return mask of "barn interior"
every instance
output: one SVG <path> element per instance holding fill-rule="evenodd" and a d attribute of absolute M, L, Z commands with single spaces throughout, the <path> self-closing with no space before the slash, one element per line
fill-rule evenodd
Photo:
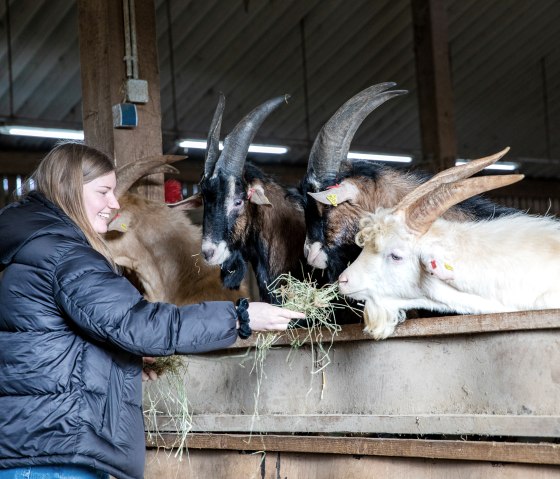
<path fill-rule="evenodd" d="M 297 185 L 306 171 L 309 152 L 321 127 L 346 100 L 370 85 L 391 81 L 409 94 L 392 99 L 367 117 L 352 140 L 350 152 L 375 156 L 373 160 L 403 169 L 437 171 L 511 147 L 499 170 L 487 169 L 480 174 L 522 173 L 525 180 L 486 195 L 499 203 L 537 214 L 559 215 L 560 201 L 560 4 L 557 0 L 351 0 L 0 0 L 0 207 L 10 202 L 43 156 L 62 138 L 61 129 L 112 155 L 118 166 L 161 154 L 187 156 L 176 164 L 182 184 L 184 198 L 195 192 L 204 167 L 205 150 L 192 142 L 205 141 L 220 91 L 226 96 L 221 139 L 254 107 L 275 96 L 290 94 L 288 102 L 268 117 L 258 132 L 253 144 L 285 148 L 281 154 L 249 152 L 249 159 L 287 184 Z M 178 462 L 173 453 L 157 453 L 182 436 L 175 430 L 148 439 L 146 477 L 333 477 L 497 478 L 558 477 L 560 464 L 559 347 L 560 312 L 552 310 L 449 318 L 429 318 L 402 326 L 394 337 L 382 343 L 364 337 L 359 325 L 349 325 L 336 340 L 332 368 L 309 379 L 309 350 L 297 351 L 293 374 L 283 369 L 292 355 L 286 342 L 270 353 L 269 381 L 262 386 L 260 418 L 252 415 L 255 380 L 247 368 L 239 373 L 237 358 L 256 341 L 238 342 L 225 360 L 221 354 L 190 359 L 189 385 L 200 387 L 190 395 L 196 423 L 189 433 L 189 461 Z M 163 200 L 163 175 L 157 174 L 142 182 L 137 191 L 153 199 Z M 50 131 L 51 138 L 21 132 L 28 127 Z"/>

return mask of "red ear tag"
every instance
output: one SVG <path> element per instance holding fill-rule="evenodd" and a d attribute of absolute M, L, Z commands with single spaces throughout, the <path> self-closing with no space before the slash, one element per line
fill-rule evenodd
<path fill-rule="evenodd" d="M 432 269 L 436 269 L 437 268 L 437 264 L 436 260 L 431 260 L 430 264 L 431 264 Z"/>

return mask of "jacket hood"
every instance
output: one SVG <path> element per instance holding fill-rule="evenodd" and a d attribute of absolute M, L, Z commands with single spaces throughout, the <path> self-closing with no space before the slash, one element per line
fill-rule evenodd
<path fill-rule="evenodd" d="M 49 201 L 41 194 L 37 192 L 31 192 L 23 199 L 18 202 L 10 204 L 0 210 L 0 270 L 10 263 L 21 248 L 30 241 L 40 236 L 47 235 L 62 235 L 75 237 L 87 242 L 86 237 L 62 210 Z"/>

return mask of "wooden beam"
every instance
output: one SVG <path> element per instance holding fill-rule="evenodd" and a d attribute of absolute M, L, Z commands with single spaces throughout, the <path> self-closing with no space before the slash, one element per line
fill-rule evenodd
<path fill-rule="evenodd" d="M 457 154 L 457 146 L 454 121 L 452 86 L 448 45 L 447 19 L 444 0 L 411 0 L 418 93 L 418 100 L 423 157 L 420 167 L 435 172 L 454 166 Z"/>
<path fill-rule="evenodd" d="M 192 433 L 187 436 L 186 446 L 190 449 L 216 449 L 223 450 L 297 452 L 302 453 L 323 453 L 368 456 L 388 456 L 481 461 L 544 464 L 560 464 L 560 444 L 546 443 L 531 443 L 483 441 L 433 440 L 415 439 L 398 439 L 350 437 L 306 436 L 273 435 L 213 434 Z M 181 434 L 162 433 L 159 437 L 147 437 L 147 447 L 159 447 L 170 448 L 179 443 Z"/>
<path fill-rule="evenodd" d="M 398 326 L 393 334 L 387 339 L 398 338 L 445 336 L 464 334 L 477 334 L 495 332 L 546 329 L 560 329 L 560 310 L 540 310 L 516 312 L 474 315 L 464 315 L 411 319 Z M 323 327 L 316 333 L 316 337 L 309 338 L 309 329 L 294 329 L 284 333 L 278 333 L 278 339 L 274 344 L 275 346 L 290 345 L 296 338 L 304 343 L 310 342 L 310 340 L 328 343 L 335 343 L 351 341 L 375 341 L 372 337 L 363 332 L 363 324 L 342 325 L 341 332 L 333 334 Z M 242 349 L 256 345 L 257 339 L 254 335 L 246 340 L 238 340 L 230 349 Z"/>
<path fill-rule="evenodd" d="M 126 77 L 125 64 L 123 60 L 125 53 L 123 6 L 122 1 L 110 0 L 78 0 L 81 75 L 83 98 L 83 123 L 86 143 L 103 151 L 113 157 L 117 166 L 140 160 L 145 157 L 162 154 L 162 143 L 158 61 L 157 60 L 157 41 L 155 27 L 155 8 L 153 0 L 146 0 L 135 2 L 136 30 L 139 78 L 148 81 L 149 102 L 145 104 L 137 104 L 138 118 L 138 126 L 133 129 L 119 129 L 113 128 L 112 106 L 124 102 L 124 88 Z M 150 198 L 163 200 L 163 174 L 149 176 L 148 183 L 156 186 L 140 188 L 140 192 Z"/>

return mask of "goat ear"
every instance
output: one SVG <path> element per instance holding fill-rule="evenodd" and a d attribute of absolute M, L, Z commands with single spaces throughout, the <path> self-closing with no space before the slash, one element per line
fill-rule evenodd
<path fill-rule="evenodd" d="M 176 208 L 183 211 L 192 210 L 201 207 L 203 204 L 203 199 L 201 193 L 197 193 L 181 201 L 175 203 L 171 203 L 166 205 L 171 208 Z"/>
<path fill-rule="evenodd" d="M 454 268 L 450 262 L 446 260 L 441 252 L 436 252 L 435 254 L 433 253 L 422 253 L 420 258 L 423 267 L 427 273 L 440 279 L 440 280 L 447 281 L 453 280 L 455 276 Z"/>
<path fill-rule="evenodd" d="M 130 228 L 133 221 L 133 217 L 131 213 L 127 211 L 120 212 L 120 210 L 111 221 L 108 225 L 108 231 L 117 231 L 122 233 L 126 233 Z"/>
<path fill-rule="evenodd" d="M 272 205 L 266 196 L 263 186 L 260 184 L 254 184 L 249 187 L 248 194 L 248 198 L 251 203 L 259 205 L 263 205 L 272 206 Z"/>
<path fill-rule="evenodd" d="M 315 193 L 307 193 L 317 201 L 323 204 L 336 206 L 347 201 L 354 202 L 358 195 L 359 190 L 352 182 L 342 181 L 341 183 L 326 190 Z"/>

